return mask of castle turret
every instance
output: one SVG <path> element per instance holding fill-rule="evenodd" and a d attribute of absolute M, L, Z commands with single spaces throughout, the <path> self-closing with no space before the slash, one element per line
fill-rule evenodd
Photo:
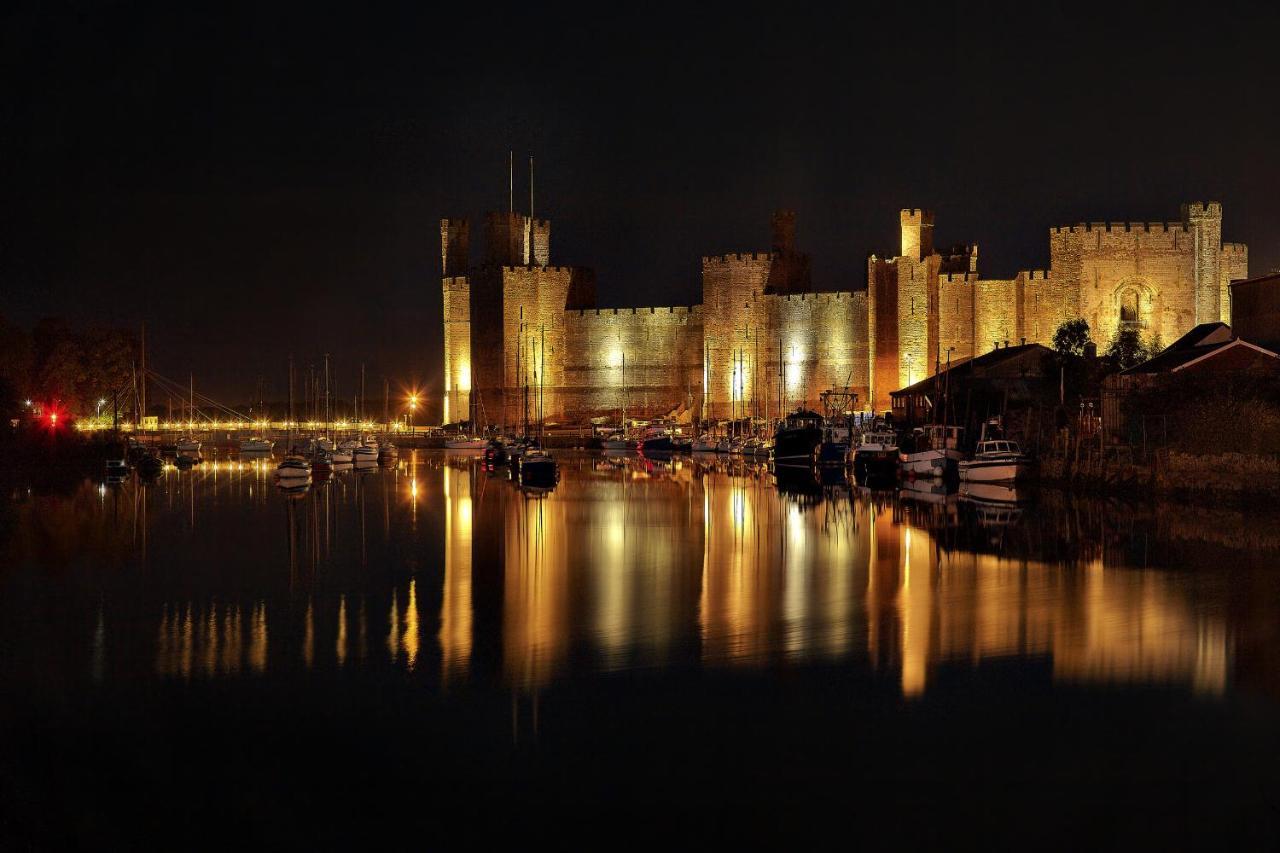
<path fill-rule="evenodd" d="M 795 251 L 795 226 L 796 216 L 794 211 L 786 210 L 779 210 L 774 213 L 772 220 L 772 251 L 781 254 L 789 253 Z"/>
<path fill-rule="evenodd" d="M 1195 296 L 1195 323 L 1216 322 L 1222 318 L 1220 269 L 1222 208 L 1220 203 L 1210 202 L 1206 204 L 1194 203 L 1183 206 L 1183 217 L 1193 235 L 1193 265 Z"/>
<path fill-rule="evenodd" d="M 440 223 L 442 254 L 442 275 L 446 277 L 466 276 L 469 263 L 469 222 L 465 219 L 441 219 Z"/>
<path fill-rule="evenodd" d="M 931 210 L 914 209 L 904 209 L 900 212 L 901 234 L 901 256 L 919 260 L 934 253 L 933 236 L 934 214 Z"/>

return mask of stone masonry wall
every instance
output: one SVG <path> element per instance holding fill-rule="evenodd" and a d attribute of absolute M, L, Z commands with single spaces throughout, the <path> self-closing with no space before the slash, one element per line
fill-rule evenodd
<path fill-rule="evenodd" d="M 603 416 L 616 421 L 625 405 L 628 417 L 644 418 L 664 415 L 677 410 L 697 410 L 702 394 L 702 361 L 703 319 L 701 306 L 582 310 L 564 312 L 565 345 L 560 387 L 556 388 L 557 416 L 576 421 Z"/>

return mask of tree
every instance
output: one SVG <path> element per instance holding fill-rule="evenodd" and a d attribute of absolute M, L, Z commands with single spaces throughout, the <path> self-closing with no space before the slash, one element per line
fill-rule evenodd
<path fill-rule="evenodd" d="M 1067 356 L 1084 357 L 1086 347 L 1090 340 L 1090 328 L 1088 323 L 1083 317 L 1063 322 L 1057 329 L 1053 336 L 1053 348 L 1061 356 Z"/>
<path fill-rule="evenodd" d="M 1117 369 L 1127 369 L 1147 360 L 1152 355 L 1137 328 L 1127 326 L 1120 329 L 1109 345 L 1106 356 Z"/>

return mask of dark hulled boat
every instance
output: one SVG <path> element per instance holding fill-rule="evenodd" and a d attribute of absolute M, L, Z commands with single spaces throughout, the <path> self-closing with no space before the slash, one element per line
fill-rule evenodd
<path fill-rule="evenodd" d="M 823 417 L 815 412 L 807 410 L 798 410 L 788 416 L 776 431 L 774 439 L 774 460 L 776 465 L 793 466 L 813 466 L 823 439 Z"/>

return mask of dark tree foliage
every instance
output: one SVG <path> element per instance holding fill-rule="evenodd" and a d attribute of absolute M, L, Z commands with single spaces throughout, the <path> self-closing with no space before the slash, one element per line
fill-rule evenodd
<path fill-rule="evenodd" d="M 1053 348 L 1061 356 L 1083 357 L 1090 339 L 1090 328 L 1088 323 L 1083 317 L 1063 322 L 1056 330 L 1053 337 Z"/>

